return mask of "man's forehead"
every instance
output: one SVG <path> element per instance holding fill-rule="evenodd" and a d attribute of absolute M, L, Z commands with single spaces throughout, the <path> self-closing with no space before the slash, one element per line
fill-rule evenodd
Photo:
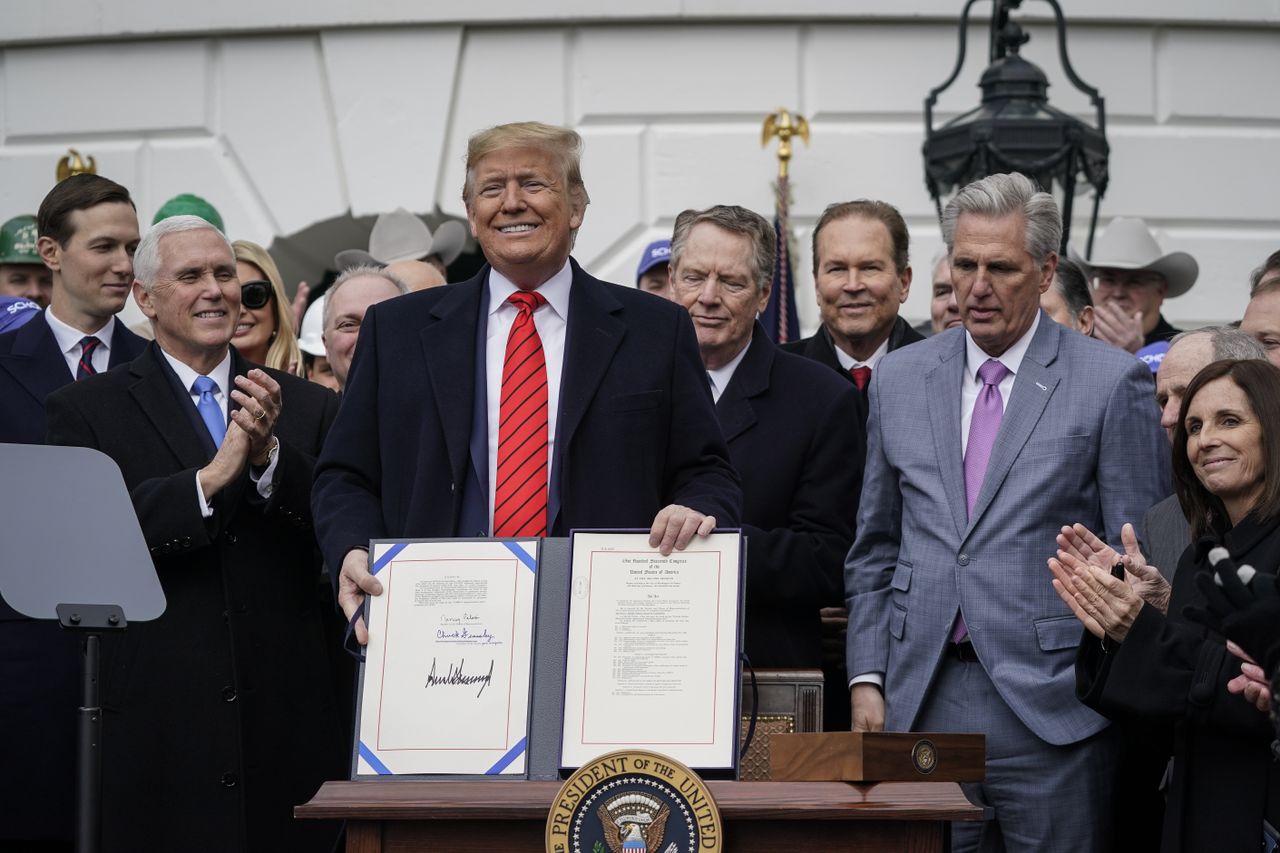
<path fill-rule="evenodd" d="M 1105 278 L 1116 281 L 1143 284 L 1165 282 L 1165 277 L 1160 273 L 1149 270 L 1130 270 L 1112 267 L 1094 267 L 1094 273 L 1099 278 Z"/>
<path fill-rule="evenodd" d="M 508 146 L 488 152 L 479 159 L 475 166 L 476 174 L 505 174 L 512 171 L 519 172 L 556 172 L 557 161 L 552 152 L 541 148 L 524 146 Z"/>
<path fill-rule="evenodd" d="M 383 277 L 374 275 L 362 275 L 346 280 L 333 296 L 333 304 L 335 316 L 343 314 L 362 314 L 369 305 L 400 295 L 399 289 Z"/>
<path fill-rule="evenodd" d="M 234 255 L 222 237 L 210 227 L 172 233 L 162 236 L 159 241 L 158 248 L 162 266 L 175 268 L 214 267 L 234 267 L 236 262 Z"/>
<path fill-rule="evenodd" d="M 1006 247 L 1025 251 L 1025 218 L 1019 211 L 1001 216 L 992 216 L 976 213 L 964 212 L 957 218 L 952 254 L 962 250 L 968 251 L 983 245 L 989 248 Z"/>
<path fill-rule="evenodd" d="M 124 225 L 129 228 L 132 234 L 137 234 L 138 224 L 136 212 L 132 206 L 125 202 L 111 201 L 69 211 L 68 218 L 73 233 L 78 234 L 84 229 L 88 229 L 87 233 L 95 231 L 100 232 L 106 229 Z"/>
<path fill-rule="evenodd" d="M 1182 377 L 1180 385 L 1185 386 L 1190 377 L 1213 361 L 1213 348 L 1211 336 L 1207 334 L 1195 334 L 1174 343 L 1163 357 L 1157 376 L 1157 384 L 1173 383 Z"/>

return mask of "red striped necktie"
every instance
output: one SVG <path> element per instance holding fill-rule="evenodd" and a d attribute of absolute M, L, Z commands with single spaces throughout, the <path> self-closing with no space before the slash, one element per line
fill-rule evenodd
<path fill-rule="evenodd" d="M 507 340 L 501 384 L 499 438 L 493 525 L 493 536 L 498 537 L 543 536 L 547 533 L 548 492 L 548 394 L 545 356 L 533 314 L 547 299 L 537 292 L 517 291 L 507 299 L 519 310 Z"/>
<path fill-rule="evenodd" d="M 80 340 L 81 350 L 75 378 L 79 380 L 97 373 L 92 363 L 92 353 L 101 343 L 100 339 L 95 336 L 86 336 Z"/>

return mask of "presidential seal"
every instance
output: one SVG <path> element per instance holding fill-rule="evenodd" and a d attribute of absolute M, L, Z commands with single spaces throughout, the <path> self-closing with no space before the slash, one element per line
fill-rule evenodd
<path fill-rule="evenodd" d="M 659 754 L 641 751 L 622 751 L 604 755 L 578 769 L 561 787 L 549 813 L 545 836 L 547 853 L 696 853 L 719 850 L 722 836 L 721 820 L 715 803 L 702 780 L 684 765 Z"/>
<path fill-rule="evenodd" d="M 926 775 L 934 771 L 937 765 L 937 754 L 935 745 L 927 739 L 921 739 L 915 743 L 912 749 L 911 756 L 914 767 L 921 774 Z"/>

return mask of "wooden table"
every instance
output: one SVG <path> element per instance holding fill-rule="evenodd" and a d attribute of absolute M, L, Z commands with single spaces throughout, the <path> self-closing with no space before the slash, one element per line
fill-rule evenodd
<path fill-rule="evenodd" d="M 970 803 L 955 782 L 886 782 L 866 785 L 837 782 L 709 782 L 709 787 L 721 811 L 726 853 L 778 853 L 782 851 L 903 851 L 913 853 L 944 850 L 947 820 L 984 820 L 985 810 Z M 326 783 L 311 801 L 294 809 L 297 818 L 347 819 L 347 853 L 407 853 L 412 850 L 444 853 L 543 853 L 546 819 L 559 782 L 370 780 Z"/>

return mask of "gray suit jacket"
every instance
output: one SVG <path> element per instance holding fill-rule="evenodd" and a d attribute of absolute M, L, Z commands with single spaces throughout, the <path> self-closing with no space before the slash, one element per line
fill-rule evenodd
<path fill-rule="evenodd" d="M 885 674 L 886 730 L 904 730 L 913 725 L 942 656 L 958 608 L 964 613 L 973 647 L 1005 702 L 1036 735 L 1051 744 L 1075 743 L 1102 729 L 1108 722 L 1075 700 L 1074 659 L 1083 628 L 1053 591 L 1046 561 L 1055 551 L 1055 535 L 1062 525 L 1080 521 L 1118 547 L 1122 523 L 1135 520 L 1170 491 L 1168 443 L 1159 427 L 1149 369 L 1127 353 L 1065 329 L 1043 314 L 1014 383 L 973 517 L 967 520 L 962 456 L 960 398 L 965 362 L 965 332 L 958 328 L 889 354 L 872 377 L 866 469 L 856 539 L 845 564 L 845 580 L 849 611 L 848 670 L 851 675 L 876 672 Z"/>
<path fill-rule="evenodd" d="M 1166 579 L 1172 581 L 1181 556 L 1188 546 L 1192 544 L 1190 528 L 1175 493 L 1150 508 L 1144 516 L 1138 533 L 1144 549 L 1144 555 L 1148 563 L 1158 568 Z"/>

